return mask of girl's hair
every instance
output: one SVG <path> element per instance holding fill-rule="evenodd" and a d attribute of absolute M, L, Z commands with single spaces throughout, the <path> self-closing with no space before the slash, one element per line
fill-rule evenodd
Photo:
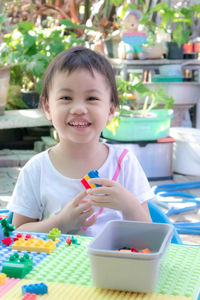
<path fill-rule="evenodd" d="M 80 46 L 78 47 L 73 47 L 68 50 L 63 51 L 52 60 L 47 69 L 44 75 L 43 83 L 43 87 L 40 99 L 41 104 L 47 102 L 49 97 L 49 92 L 54 76 L 58 72 L 66 72 L 70 73 L 78 69 L 87 69 L 94 77 L 94 70 L 102 74 L 105 78 L 111 89 L 111 103 L 112 101 L 116 107 L 119 103 L 118 96 L 115 78 L 114 72 L 111 65 L 105 57 L 85 47 Z"/>

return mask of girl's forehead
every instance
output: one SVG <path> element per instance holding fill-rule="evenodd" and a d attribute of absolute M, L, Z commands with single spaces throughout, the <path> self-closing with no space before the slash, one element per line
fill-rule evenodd
<path fill-rule="evenodd" d="M 104 81 L 105 84 L 109 87 L 110 87 L 110 83 L 107 77 L 103 74 L 97 70 L 93 68 L 91 70 L 86 68 L 80 67 L 81 68 L 76 68 L 72 70 L 71 71 L 67 69 L 63 70 L 57 70 L 52 79 L 52 80 L 54 83 L 56 78 L 57 80 L 61 79 L 66 80 L 66 79 L 71 77 L 73 78 L 74 76 L 83 77 L 83 80 L 88 80 L 86 79 L 90 78 L 95 81 L 100 81 L 98 80 Z M 89 78 L 88 76 L 89 74 Z"/>

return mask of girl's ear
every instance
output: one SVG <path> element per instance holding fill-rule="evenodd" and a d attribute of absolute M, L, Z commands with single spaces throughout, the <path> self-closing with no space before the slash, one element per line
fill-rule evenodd
<path fill-rule="evenodd" d="M 116 108 L 116 105 L 115 107 L 114 103 L 111 102 L 109 115 L 108 118 L 108 122 L 111 122 L 113 118 Z"/>
<path fill-rule="evenodd" d="M 47 99 L 42 99 L 42 106 L 44 111 L 47 118 L 47 119 L 51 121 L 51 115 L 50 111 L 49 102 Z"/>

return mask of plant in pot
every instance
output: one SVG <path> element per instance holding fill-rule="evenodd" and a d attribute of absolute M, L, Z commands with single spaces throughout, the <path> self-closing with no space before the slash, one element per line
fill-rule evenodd
<path fill-rule="evenodd" d="M 191 27 L 194 21 L 194 18 L 197 17 L 199 18 L 200 10 L 200 4 L 196 4 L 192 6 L 182 7 L 181 8 L 171 7 L 164 3 L 160 3 L 151 9 L 152 12 L 157 12 L 161 16 L 161 20 L 160 29 L 165 31 L 169 33 L 171 37 L 171 41 L 167 43 L 168 49 L 168 59 L 182 59 L 184 54 L 183 49 L 183 45 L 189 42 L 190 36 L 192 31 Z"/>
<path fill-rule="evenodd" d="M 133 77 L 131 82 L 125 80 L 121 78 L 117 78 L 117 83 L 120 101 L 120 105 L 112 121 L 108 123 L 102 134 L 103 138 L 121 141 L 148 141 L 166 137 L 168 133 L 173 115 L 173 97 L 168 97 L 167 93 L 160 89 L 153 91 L 145 87 L 138 75 L 132 74 Z M 135 94 L 138 99 L 128 99 L 130 94 Z M 163 108 L 156 109 L 160 106 Z"/>
<path fill-rule="evenodd" d="M 77 25 L 72 23 L 68 20 L 63 20 L 63 25 L 61 20 L 60 25 L 56 26 L 49 21 L 48 26 L 50 27 L 39 26 L 37 27 L 32 23 L 25 21 L 16 24 L 15 29 L 10 33 L 5 35 L 3 41 L 1 49 L 0 61 L 11 65 L 11 83 L 15 86 L 21 86 L 22 99 L 28 106 L 33 108 L 37 107 L 39 99 L 39 94 L 42 87 L 42 81 L 44 73 L 50 61 L 58 54 L 62 51 L 71 47 L 75 44 L 83 44 L 86 42 L 80 38 L 78 38 L 74 32 L 69 32 L 69 28 L 79 27 Z M 27 100 L 26 97 L 31 94 L 31 100 Z"/>

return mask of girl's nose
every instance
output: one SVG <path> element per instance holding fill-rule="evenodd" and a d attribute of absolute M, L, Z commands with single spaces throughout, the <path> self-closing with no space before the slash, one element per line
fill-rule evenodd
<path fill-rule="evenodd" d="M 82 102 L 76 102 L 72 103 L 72 105 L 70 111 L 71 114 L 85 114 L 87 113 L 87 109 L 86 105 Z"/>

